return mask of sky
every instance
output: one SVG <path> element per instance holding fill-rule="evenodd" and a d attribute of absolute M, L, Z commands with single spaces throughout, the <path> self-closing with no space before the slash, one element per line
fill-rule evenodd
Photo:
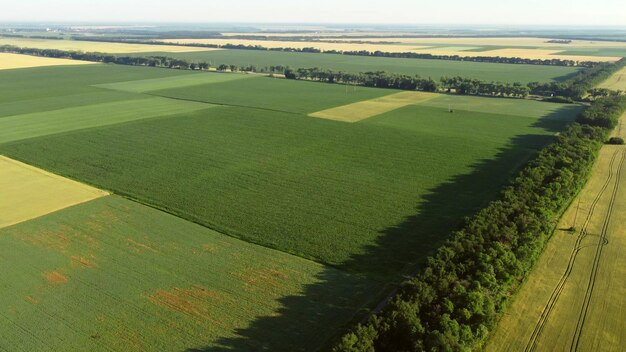
<path fill-rule="evenodd" d="M 519 25 L 559 25 L 626 26 L 626 0 L 524 0 L 520 1 L 502 0 L 388 0 L 381 1 L 361 0 L 241 0 L 230 1 L 188 0 L 179 2 L 168 0 L 107 0 L 103 1 L 81 0 L 27 0 L 13 1 L 7 0 L 1 6 L 0 21 L 113 22 L 189 22 L 204 23 L 217 22 L 262 23 L 359 23 L 444 24 Z"/>

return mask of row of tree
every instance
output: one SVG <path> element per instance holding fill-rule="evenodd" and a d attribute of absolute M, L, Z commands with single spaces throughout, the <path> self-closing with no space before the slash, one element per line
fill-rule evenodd
<path fill-rule="evenodd" d="M 403 284 L 398 293 L 381 313 L 373 316 L 365 323 L 357 326 L 334 346 L 334 351 L 468 351 L 481 349 L 513 293 L 528 274 L 553 231 L 555 222 L 585 183 L 597 154 L 609 131 L 626 107 L 625 97 L 610 97 L 597 99 L 579 120 L 558 136 L 556 141 L 544 149 L 503 191 L 499 200 L 493 202 L 468 221 L 431 257 L 418 275 Z"/>
<path fill-rule="evenodd" d="M 575 100 L 580 100 L 597 85 L 608 78 L 614 73 L 626 66 L 626 58 L 623 58 L 616 62 L 612 62 L 600 63 L 595 66 L 580 71 L 572 77 L 562 82 L 539 83 L 535 82 L 529 84 L 531 94 L 545 96 L 555 96 L 568 97 Z"/>
<path fill-rule="evenodd" d="M 383 71 L 359 73 L 350 73 L 319 68 L 304 68 L 294 69 L 281 65 L 258 67 L 254 65 L 213 65 L 207 62 L 196 62 L 162 56 L 121 56 L 101 53 L 70 51 L 51 49 L 23 48 L 7 45 L 2 45 L 0 51 L 56 58 L 61 58 L 119 64 L 193 70 L 206 70 L 256 72 L 282 74 L 289 79 L 299 79 L 373 87 L 432 92 L 443 91 L 463 95 L 474 95 L 524 98 L 530 94 L 547 97 L 552 101 L 561 102 L 570 102 L 583 99 L 588 93 L 593 98 L 620 94 L 609 90 L 590 88 L 626 65 L 626 58 L 614 63 L 604 63 L 594 67 L 581 70 L 573 77 L 563 82 L 540 83 L 534 82 L 527 84 L 494 82 L 462 77 L 443 77 L 438 80 L 416 76 L 388 73 Z"/>
<path fill-rule="evenodd" d="M 225 44 L 189 43 L 164 42 L 155 40 L 127 39 L 123 39 L 112 37 L 73 37 L 74 40 L 129 43 L 138 44 L 163 45 L 172 45 L 196 47 L 216 48 L 246 50 L 318 53 L 340 55 L 379 57 L 398 58 L 423 59 L 430 59 L 460 61 L 496 63 L 563 66 L 593 67 L 598 63 L 590 61 L 567 60 L 552 58 L 554 59 L 535 59 L 516 57 L 471 56 L 447 55 L 441 55 L 426 53 L 370 51 L 366 50 L 354 51 L 332 50 L 323 50 L 312 47 L 299 48 L 287 47 L 270 48 L 259 45 Z"/>

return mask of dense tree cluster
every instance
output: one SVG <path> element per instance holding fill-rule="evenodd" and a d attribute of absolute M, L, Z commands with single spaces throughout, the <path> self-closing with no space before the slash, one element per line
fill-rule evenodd
<path fill-rule="evenodd" d="M 430 258 L 417 276 L 406 282 L 384 310 L 350 332 L 334 347 L 334 351 L 464 351 L 480 349 L 512 294 L 528 274 L 553 231 L 557 219 L 584 184 L 600 147 L 607 135 L 610 126 L 614 125 L 626 105 L 624 96 L 597 99 L 580 119 L 557 137 L 556 141 L 544 149 L 503 191 L 499 200 L 493 202 L 468 221 Z"/>

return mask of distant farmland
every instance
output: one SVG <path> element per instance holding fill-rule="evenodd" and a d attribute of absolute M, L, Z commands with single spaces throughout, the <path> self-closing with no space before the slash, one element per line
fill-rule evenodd
<path fill-rule="evenodd" d="M 443 76 L 461 76 L 490 81 L 515 82 L 527 83 L 535 81 L 542 82 L 548 82 L 552 80 L 561 80 L 577 72 L 577 68 L 556 66 L 486 63 L 440 60 L 390 58 L 353 56 L 310 53 L 297 53 L 251 50 L 220 50 L 216 51 L 185 53 L 172 53 L 160 52 L 144 53 L 140 55 L 157 55 L 175 57 L 192 61 L 209 61 L 214 64 L 255 65 L 259 67 L 281 65 L 296 68 L 310 68 L 315 67 L 355 73 L 361 72 L 384 71 L 401 74 L 416 75 L 438 79 Z"/>

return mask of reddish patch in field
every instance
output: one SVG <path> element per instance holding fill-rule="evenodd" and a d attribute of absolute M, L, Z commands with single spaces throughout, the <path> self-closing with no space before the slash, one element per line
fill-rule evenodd
<path fill-rule="evenodd" d="M 97 266 L 98 265 L 94 262 L 90 260 L 83 257 L 77 256 L 72 256 L 71 258 L 73 266 L 77 266 L 84 269 L 85 268 L 92 268 Z"/>
<path fill-rule="evenodd" d="M 127 241 L 134 246 L 138 250 L 148 250 L 153 252 L 155 253 L 159 252 L 156 249 L 150 246 L 143 243 L 138 242 L 132 239 L 128 238 Z"/>
<path fill-rule="evenodd" d="M 220 294 L 203 287 L 194 285 L 188 289 L 174 288 L 170 290 L 158 290 L 148 299 L 153 303 L 201 320 L 210 320 L 211 309 L 217 301 L 221 300 Z"/>
<path fill-rule="evenodd" d="M 58 271 L 53 271 L 51 272 L 45 272 L 44 275 L 45 279 L 51 284 L 56 285 L 64 284 L 68 282 L 68 279 L 62 272 Z"/>
<path fill-rule="evenodd" d="M 242 273 L 236 273 L 235 276 L 242 280 L 247 286 L 269 287 L 278 288 L 283 287 L 282 283 L 289 277 L 284 273 L 274 269 L 248 269 Z"/>
<path fill-rule="evenodd" d="M 204 250 L 204 251 L 214 253 L 212 252 L 216 252 L 217 248 L 217 246 L 213 244 L 203 244 L 202 246 Z"/>
<path fill-rule="evenodd" d="M 34 297 L 30 295 L 29 295 L 25 297 L 25 300 L 30 303 L 33 304 L 39 304 L 40 302 L 39 300 Z"/>

